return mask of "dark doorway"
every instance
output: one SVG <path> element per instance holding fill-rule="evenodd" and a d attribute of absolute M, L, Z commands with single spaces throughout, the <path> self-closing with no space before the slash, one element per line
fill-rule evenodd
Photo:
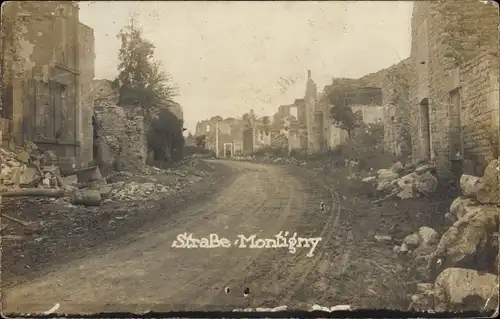
<path fill-rule="evenodd" d="M 431 140 L 430 123 L 429 106 L 428 99 L 426 98 L 421 101 L 420 106 L 420 125 L 422 149 L 422 154 L 425 159 L 430 159 L 431 155 Z"/>

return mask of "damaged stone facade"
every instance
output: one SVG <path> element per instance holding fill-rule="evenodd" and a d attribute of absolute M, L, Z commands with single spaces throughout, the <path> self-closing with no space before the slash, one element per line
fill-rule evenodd
<path fill-rule="evenodd" d="M 321 129 L 322 125 L 322 115 L 321 111 L 317 109 L 317 87 L 311 76 L 311 72 L 309 69 L 308 74 L 308 78 L 306 86 L 306 90 L 304 99 L 305 103 L 306 115 L 307 144 L 307 154 L 317 153 L 321 151 L 322 139 L 323 130 Z"/>
<path fill-rule="evenodd" d="M 499 60 L 498 52 L 484 52 L 466 63 L 459 69 L 460 75 L 460 82 L 447 89 L 455 88 L 451 92 L 451 106 L 456 101 L 464 115 L 449 113 L 456 118 L 460 116 L 458 121 L 450 121 L 450 156 L 459 152 L 463 153 L 463 173 L 480 174 L 489 162 L 498 157 L 499 119 Z M 455 100 L 460 96 L 460 100 Z"/>
<path fill-rule="evenodd" d="M 408 110 L 406 79 L 408 75 L 408 71 L 405 67 L 406 60 L 397 64 L 388 68 L 367 75 L 359 79 L 337 78 L 332 78 L 332 84 L 326 86 L 322 97 L 320 97 L 320 103 L 322 106 L 324 128 L 323 131 L 324 143 L 327 149 L 333 149 L 347 140 L 348 136 L 347 132 L 333 124 L 333 120 L 330 113 L 330 103 L 326 98 L 331 92 L 331 90 L 336 90 L 339 94 L 343 94 L 346 105 L 349 105 L 355 113 L 359 113 L 364 123 L 372 123 L 383 122 L 386 133 L 393 131 L 400 132 L 398 128 L 401 124 L 395 126 L 395 123 L 402 123 L 406 125 L 409 120 L 404 110 Z M 396 140 L 395 136 L 387 134 L 384 137 L 384 149 L 389 152 L 393 153 L 398 152 L 397 149 L 405 149 L 401 144 L 406 144 L 406 148 L 410 149 L 409 138 L 405 141 L 401 138 Z M 398 122 L 387 121 L 391 117 L 390 113 L 399 113 Z M 396 142 L 399 144 L 398 148 L 394 147 Z"/>
<path fill-rule="evenodd" d="M 226 151 L 232 154 L 240 154 L 244 152 L 244 133 L 246 121 L 234 118 L 229 118 L 223 119 L 220 115 L 204 121 L 198 122 L 196 128 L 195 137 L 205 136 L 205 148 L 212 151 L 222 157 L 227 155 Z M 218 141 L 218 154 L 216 148 L 217 141 L 216 132 L 217 128 L 219 130 Z M 225 150 L 225 144 L 227 145 Z"/>
<path fill-rule="evenodd" d="M 58 1 L 48 2 L 22 1 L 7 3 L 2 6 L 2 20 L 11 22 L 10 27 L 6 27 L 7 33 L 3 33 L 2 44 L 3 62 L 2 89 L 3 102 L 2 109 L 2 117 L 3 145 L 11 148 L 24 145 L 28 142 L 33 142 L 42 149 L 52 151 L 59 157 L 59 166 L 64 170 L 80 164 L 80 148 L 82 144 L 82 132 L 89 129 L 89 124 L 82 121 L 81 103 L 82 87 L 90 80 L 90 71 L 82 77 L 81 60 L 91 61 L 87 64 L 93 69 L 93 51 L 81 51 L 80 42 L 93 48 L 93 31 L 79 22 L 79 9 L 77 3 L 72 1 Z M 85 34 L 80 34 L 84 30 Z"/>
<path fill-rule="evenodd" d="M 383 102 L 384 144 L 384 150 L 389 153 L 406 160 L 411 154 L 410 114 L 409 95 L 409 83 L 412 73 L 409 66 L 410 60 L 409 58 L 385 70 L 384 78 L 381 82 L 381 86 Z"/>
<path fill-rule="evenodd" d="M 483 134 L 481 127 L 486 126 L 489 131 L 493 130 L 493 140 L 498 141 L 498 115 L 498 69 L 498 50 L 499 34 L 498 30 L 499 20 L 498 9 L 494 3 L 485 3 L 475 0 L 461 0 L 459 1 L 423 1 L 415 2 L 411 24 L 412 30 L 411 67 L 415 73 L 410 85 L 412 155 L 414 161 L 428 159 L 435 163 L 439 171 L 444 173 L 448 172 L 458 165 L 460 170 L 478 170 L 493 156 L 492 149 L 497 149 L 496 142 L 492 143 L 487 141 L 492 139 L 491 134 Z"/>
<path fill-rule="evenodd" d="M 98 164 L 104 168 L 127 171 L 142 171 L 146 164 L 148 150 L 145 131 L 144 118 L 128 107 L 118 106 L 118 93 L 111 88 L 111 83 L 106 80 L 94 81 L 94 88 L 97 92 L 94 98 L 94 111 L 93 115 L 94 129 L 94 142 L 95 144 L 93 157 Z"/>
<path fill-rule="evenodd" d="M 94 94 L 93 87 L 93 81 L 95 74 L 95 47 L 94 34 L 93 30 L 80 22 L 79 27 L 80 39 L 79 43 L 80 59 L 80 75 L 81 79 L 80 84 L 81 100 L 80 98 L 79 116 L 81 119 L 81 124 L 79 132 L 79 138 L 81 142 L 79 157 L 79 162 L 81 167 L 87 166 L 91 162 L 93 161 L 93 129 L 92 120 L 94 103 L 93 98 Z"/>

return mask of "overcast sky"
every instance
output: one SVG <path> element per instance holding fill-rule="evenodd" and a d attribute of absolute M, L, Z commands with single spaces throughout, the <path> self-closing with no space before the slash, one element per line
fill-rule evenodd
<path fill-rule="evenodd" d="M 120 43 L 116 36 L 120 29 L 128 23 L 130 14 L 136 12 L 138 23 L 144 31 L 144 36 L 156 45 L 155 57 L 160 60 L 180 90 L 175 100 L 181 104 L 184 111 L 185 127 L 194 132 L 196 122 L 216 115 L 237 117 L 253 108 L 258 115 L 272 115 L 280 104 L 291 104 L 295 98 L 304 97 L 306 76 L 309 68 L 320 91 L 334 77 L 358 77 L 390 66 L 408 57 L 410 50 L 410 25 L 412 2 L 407 1 L 341 2 L 205 2 L 169 1 L 105 2 L 81 1 L 80 6 L 80 21 L 94 29 L 96 54 L 95 69 L 96 79 L 112 79 L 116 76 L 117 55 Z"/>

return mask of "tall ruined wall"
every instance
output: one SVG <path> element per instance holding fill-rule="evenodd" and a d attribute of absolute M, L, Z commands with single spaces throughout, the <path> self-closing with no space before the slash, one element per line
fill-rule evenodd
<path fill-rule="evenodd" d="M 389 152 L 399 155 L 406 154 L 411 147 L 411 142 L 409 124 L 411 121 L 409 113 L 410 106 L 409 101 L 409 82 L 413 72 L 410 66 L 410 57 L 396 64 L 387 68 L 366 75 L 358 79 L 340 78 L 332 78 L 332 84 L 325 87 L 325 96 L 331 90 L 336 90 L 358 92 L 357 94 L 351 93 L 351 103 L 355 104 L 356 100 L 365 101 L 364 103 L 378 105 L 383 107 L 383 111 L 381 115 L 379 109 L 375 108 L 370 111 L 365 111 L 367 119 L 374 120 L 381 116 L 384 123 L 384 149 Z M 331 125 L 331 118 L 326 107 L 324 112 L 327 141 L 328 146 L 332 148 L 344 142 L 347 135 L 338 128 Z"/>
<path fill-rule="evenodd" d="M 439 170 L 445 172 L 450 166 L 451 155 L 450 150 L 450 120 L 449 113 L 450 105 L 449 101 L 450 97 L 444 80 L 453 70 L 484 51 L 498 51 L 498 10 L 491 4 L 485 4 L 476 0 L 440 1 L 415 1 L 411 25 L 412 31 L 411 64 L 416 74 L 410 85 L 411 118 L 414 119 L 412 127 L 412 151 L 414 160 L 430 157 L 436 164 Z M 427 138 L 426 120 L 429 116 L 430 138 Z M 430 143 L 430 155 L 426 150 Z"/>
<path fill-rule="evenodd" d="M 406 160 L 411 154 L 411 144 L 410 125 L 411 121 L 410 114 L 409 91 L 409 82 L 413 75 L 412 71 L 409 64 L 410 60 L 406 59 L 395 66 L 387 69 L 382 80 L 383 107 L 384 139 L 384 150 L 390 153 L 400 157 Z"/>
<path fill-rule="evenodd" d="M 462 112 L 460 119 L 460 123 L 463 135 L 463 142 L 465 166 L 467 173 L 480 175 L 482 171 L 490 161 L 498 157 L 499 125 L 499 107 L 500 103 L 499 96 L 499 59 L 498 52 L 486 52 L 470 60 L 460 68 L 461 98 L 461 103 L 460 105 Z"/>
<path fill-rule="evenodd" d="M 135 171 L 143 169 L 146 163 L 148 150 L 147 146 L 144 121 L 142 116 L 136 115 L 137 112 L 133 112 L 133 108 L 123 107 L 117 105 L 118 98 L 116 92 L 112 89 L 109 81 L 103 80 L 93 82 L 96 93 L 94 100 L 95 139 L 97 162 L 105 168 L 110 168 L 131 171 Z"/>
<path fill-rule="evenodd" d="M 322 141 L 321 135 L 318 135 L 318 131 L 317 126 L 318 123 L 316 115 L 316 110 L 317 88 L 314 82 L 311 77 L 311 73 L 312 72 L 308 71 L 308 80 L 306 86 L 306 91 L 304 99 L 305 103 L 306 115 L 307 141 L 307 152 L 310 154 L 319 152 L 321 148 L 320 149 L 321 139 Z"/>
<path fill-rule="evenodd" d="M 79 25 L 80 40 L 78 44 L 80 54 L 79 58 L 80 70 L 80 89 L 81 95 L 79 111 L 80 122 L 79 131 L 80 148 L 79 161 L 81 166 L 87 166 L 93 159 L 93 131 L 92 120 L 94 103 L 93 102 L 93 98 L 95 94 L 93 86 L 95 56 L 95 48 L 94 31 L 89 27 L 81 23 Z"/>

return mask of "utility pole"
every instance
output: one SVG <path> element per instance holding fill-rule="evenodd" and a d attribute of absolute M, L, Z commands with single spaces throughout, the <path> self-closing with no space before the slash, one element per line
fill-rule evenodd
<path fill-rule="evenodd" d="M 216 142 L 215 140 L 216 152 L 216 158 L 220 157 L 219 156 L 219 122 L 217 119 L 216 123 L 215 134 Z"/>

